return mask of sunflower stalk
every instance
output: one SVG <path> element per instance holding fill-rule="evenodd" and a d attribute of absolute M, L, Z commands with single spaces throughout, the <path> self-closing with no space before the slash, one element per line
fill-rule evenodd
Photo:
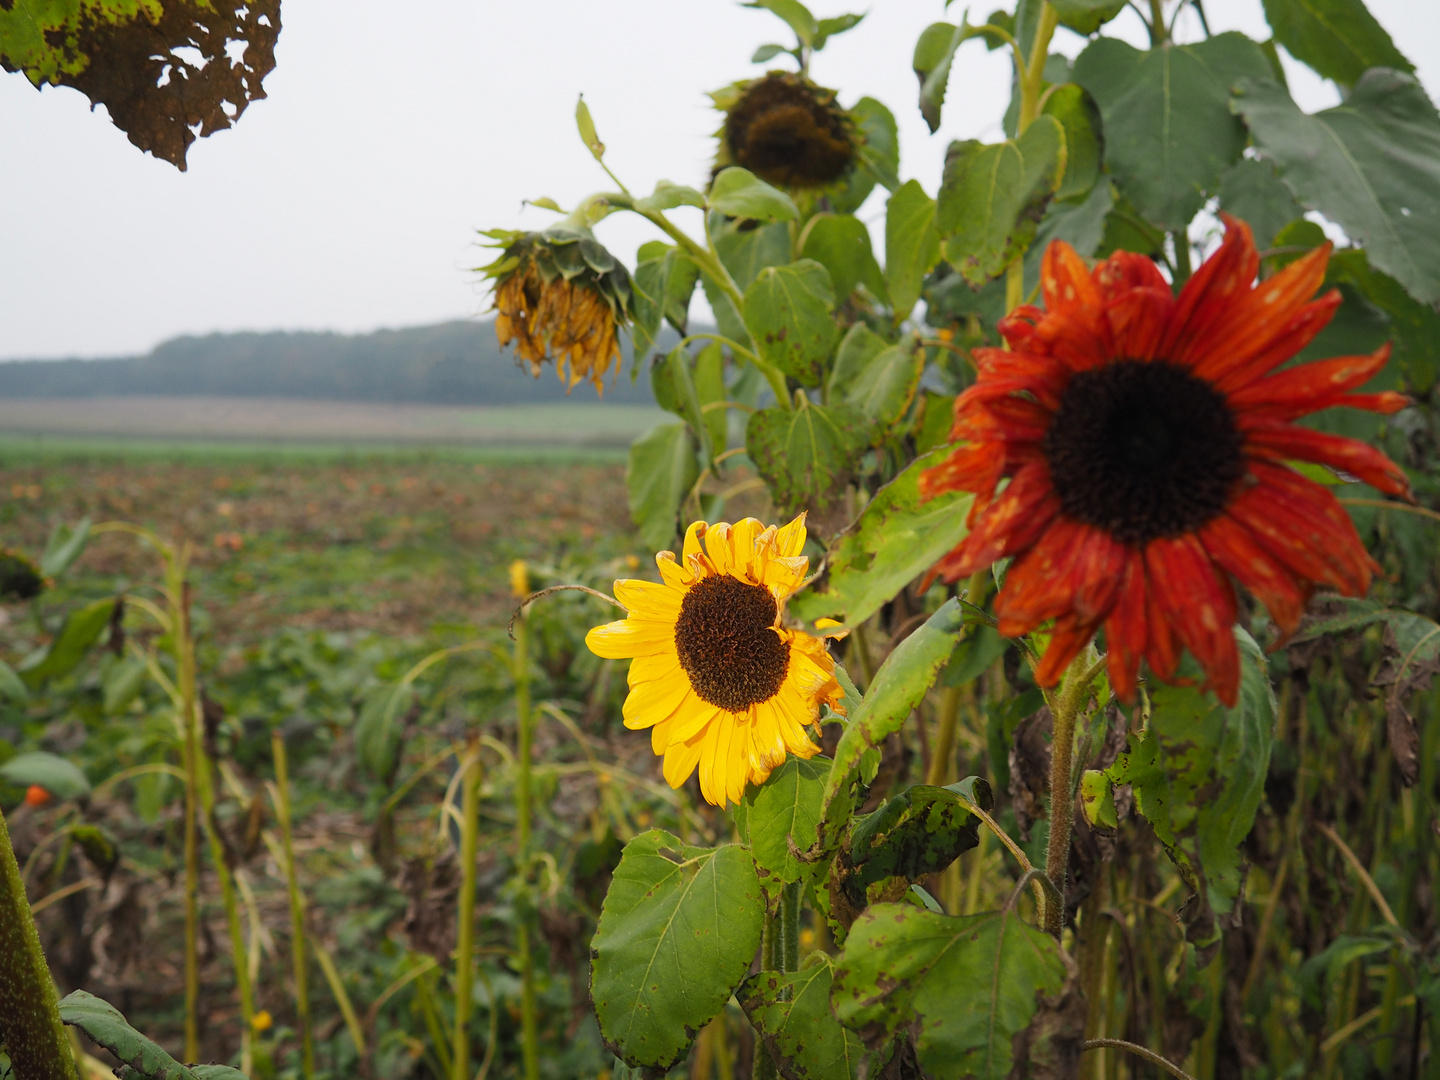
<path fill-rule="evenodd" d="M 460 857 L 462 877 L 457 904 L 457 938 L 455 980 L 455 1015 L 452 1062 L 454 1080 L 470 1080 L 470 1045 L 469 1026 L 472 1009 L 476 874 L 480 771 L 478 739 L 472 738 L 460 767 L 463 773 Z"/>
<path fill-rule="evenodd" d="M 76 1080 L 76 1066 L 59 1012 L 55 987 L 38 936 L 3 811 L 0 811 L 0 955 L 6 958 L 0 969 L 0 1041 L 5 1044 L 15 1075 L 31 1080 Z"/>
<path fill-rule="evenodd" d="M 271 734 L 276 778 L 271 793 L 281 833 L 283 868 L 286 878 L 292 925 L 292 955 L 295 986 L 295 997 L 302 1044 L 302 1077 L 307 1080 L 314 1075 L 314 1055 L 308 989 L 304 900 L 299 888 L 293 851 L 291 807 L 285 743 L 279 730 Z"/>
<path fill-rule="evenodd" d="M 533 959 L 531 945 L 534 916 L 530 886 L 530 857 L 532 826 L 532 784 L 531 769 L 533 731 L 528 656 L 528 612 L 522 608 L 514 624 L 513 676 L 515 689 L 517 735 L 516 830 L 517 902 L 519 922 L 516 941 L 522 984 L 521 1016 L 524 1075 L 527 1080 L 538 1080 L 538 1043 Z"/>
<path fill-rule="evenodd" d="M 1073 765 L 1076 721 L 1089 695 L 1091 684 L 1101 664 L 1092 660 L 1088 648 L 1072 661 L 1051 704 L 1053 727 L 1051 750 L 1049 825 L 1045 873 L 1055 890 L 1047 895 L 1042 926 L 1047 932 L 1059 939 L 1063 927 L 1065 886 L 1074 813 Z"/>

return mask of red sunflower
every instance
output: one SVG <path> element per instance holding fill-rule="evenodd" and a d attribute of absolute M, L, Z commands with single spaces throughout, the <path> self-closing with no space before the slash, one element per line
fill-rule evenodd
<path fill-rule="evenodd" d="M 1314 585 L 1362 596 L 1375 569 L 1350 518 L 1332 494 L 1285 463 L 1305 460 L 1342 470 L 1387 493 L 1408 497 L 1408 483 L 1399 466 L 1368 444 L 1294 425 L 1301 416 L 1340 405 L 1390 414 L 1408 403 L 1400 393 L 1351 394 L 1384 367 L 1390 348 L 1278 370 L 1326 326 L 1342 299 L 1336 290 L 1311 301 L 1323 279 L 1331 245 L 1324 245 L 1257 285 L 1259 259 L 1248 225 L 1227 216 L 1225 241 L 1176 295 L 1149 258 L 1121 251 L 1091 270 L 1067 243 L 1052 242 L 1041 264 L 1044 308 L 1021 306 L 998 325 L 1010 348 L 976 349 L 978 381 L 956 399 L 952 439 L 961 442 L 947 460 L 921 477 L 926 498 L 946 489 L 976 492 L 969 536 L 935 567 L 951 582 L 1005 557 L 1014 557 L 995 605 L 1001 634 L 1016 637 L 1054 619 L 1054 634 L 1036 672 L 1041 685 L 1053 685 L 1100 628 L 1105 629 L 1111 685 L 1122 698 L 1132 699 L 1142 656 L 1160 678 L 1173 680 L 1183 647 L 1197 659 L 1217 696 L 1233 705 L 1239 681 L 1234 578 L 1265 605 L 1283 633 L 1295 630 Z"/>

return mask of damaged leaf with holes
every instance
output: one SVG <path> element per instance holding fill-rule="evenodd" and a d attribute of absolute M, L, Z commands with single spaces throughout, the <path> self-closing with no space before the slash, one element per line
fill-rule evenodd
<path fill-rule="evenodd" d="M 23 74 L 38 87 L 47 84 L 72 87 L 84 93 L 94 106 L 102 105 L 135 146 L 185 171 L 187 153 L 194 140 L 232 126 L 252 101 L 266 97 L 262 82 L 275 66 L 275 48 L 281 28 L 280 0 L 15 0 L 0 7 L 0 67 Z"/>

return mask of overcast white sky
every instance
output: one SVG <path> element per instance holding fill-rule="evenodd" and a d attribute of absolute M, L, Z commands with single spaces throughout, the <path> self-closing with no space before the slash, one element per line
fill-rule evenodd
<path fill-rule="evenodd" d="M 572 119 L 576 94 L 584 92 L 615 171 L 638 193 L 662 178 L 699 185 L 707 175 L 717 118 L 703 92 L 764 70 L 747 62 L 758 43 L 787 40 L 775 17 L 728 0 L 329 0 L 285 0 L 277 67 L 237 127 L 193 144 L 187 174 L 140 152 L 75 90 L 33 88 L 20 76 L 0 73 L 0 131 L 5 161 L 0 229 L 0 358 L 121 355 L 142 352 L 174 334 L 246 329 L 371 330 L 475 315 L 488 305 L 469 268 L 490 259 L 476 244 L 475 229 L 545 226 L 554 216 L 520 203 L 545 194 L 567 206 L 610 185 L 578 140 Z M 887 102 L 899 120 L 903 178 L 916 177 L 933 193 L 950 138 L 996 138 L 1008 95 L 1007 57 L 969 42 L 957 63 L 940 132 L 931 137 L 918 114 L 911 55 L 920 30 L 945 16 L 941 0 L 868 0 L 869 15 L 859 28 L 835 39 L 811 66 L 815 79 L 840 90 L 843 104 L 867 94 Z M 1433 0 L 1367 0 L 1433 94 L 1440 88 L 1440 4 Z M 1258 0 L 1207 0 L 1212 27 L 1268 37 Z M 600 225 L 600 238 L 628 261 L 653 232 L 639 219 L 618 214 Z M 1292 64 L 1291 91 L 1311 111 L 1336 102 L 1334 88 Z M 1139 19 L 1127 11 L 1111 28 L 1141 44 Z M 819 0 L 812 7 L 821 17 L 866 7 Z M 1074 56 L 1084 41 L 1062 30 L 1055 47 Z M 874 197 L 861 216 L 882 212 Z"/>

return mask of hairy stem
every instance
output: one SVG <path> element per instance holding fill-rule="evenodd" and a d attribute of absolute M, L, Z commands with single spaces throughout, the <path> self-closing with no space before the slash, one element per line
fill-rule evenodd
<path fill-rule="evenodd" d="M 1073 756 L 1076 719 L 1087 696 L 1096 668 L 1090 661 L 1087 649 L 1072 662 L 1053 701 L 1052 763 L 1050 781 L 1049 832 L 1046 860 L 1046 874 L 1057 893 L 1045 905 L 1044 929 L 1058 938 L 1062 931 L 1065 887 L 1074 811 L 1073 774 Z"/>
<path fill-rule="evenodd" d="M 1017 127 L 1017 133 L 1023 133 L 1039 114 L 1044 69 L 1048 55 L 1048 49 L 1058 24 L 1058 11 L 1048 0 L 1044 0 L 1024 78 L 1021 82 L 1021 99 Z"/>
<path fill-rule="evenodd" d="M 76 1080 L 77 1073 L 69 1041 L 59 1015 L 56 992 L 31 913 L 21 873 L 15 857 L 3 811 L 0 811 L 0 957 L 5 958 L 0 965 L 0 1042 L 4 1042 L 16 1076 L 31 1080 Z"/>

